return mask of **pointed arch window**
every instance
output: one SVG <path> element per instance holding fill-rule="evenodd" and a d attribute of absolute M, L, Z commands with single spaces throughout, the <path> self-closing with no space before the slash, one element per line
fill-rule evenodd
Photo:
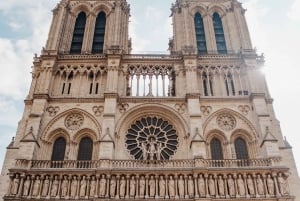
<path fill-rule="evenodd" d="M 211 153 L 211 158 L 214 160 L 223 160 L 223 153 L 222 146 L 220 140 L 217 139 L 217 138 L 213 138 L 215 139 L 212 139 L 210 143 Z"/>
<path fill-rule="evenodd" d="M 226 75 L 225 73 L 225 84 L 226 88 L 227 96 L 235 96 L 236 92 L 235 91 L 235 86 L 233 76 L 231 73 L 227 73 Z"/>
<path fill-rule="evenodd" d="M 213 23 L 215 35 L 216 42 L 217 48 L 218 53 L 221 54 L 227 54 L 227 50 L 225 38 L 224 33 L 222 21 L 220 15 L 218 13 L 214 13 L 213 16 Z"/>
<path fill-rule="evenodd" d="M 247 145 L 245 140 L 241 138 L 237 138 L 234 143 L 235 145 L 236 158 L 240 161 L 238 161 L 238 166 L 249 166 L 249 160 L 248 162 L 249 157 L 248 152 Z"/>
<path fill-rule="evenodd" d="M 83 12 L 81 12 L 77 17 L 75 24 L 73 35 L 73 37 L 70 52 L 72 54 L 80 54 L 82 49 L 83 42 L 85 29 L 86 23 L 86 14 Z"/>
<path fill-rule="evenodd" d="M 93 40 L 92 53 L 103 53 L 104 41 L 105 37 L 106 21 L 106 15 L 104 12 L 100 12 L 97 17 L 95 27 L 94 36 Z"/>
<path fill-rule="evenodd" d="M 64 160 L 66 147 L 66 142 L 65 138 L 61 137 L 60 137 L 54 142 L 53 149 L 51 159 L 53 161 L 60 161 Z"/>
<path fill-rule="evenodd" d="M 204 96 L 212 96 L 214 95 L 213 86 L 213 78 L 211 74 L 208 75 L 205 71 L 202 75 L 203 87 L 203 92 Z"/>
<path fill-rule="evenodd" d="M 93 146 L 93 141 L 88 137 L 84 137 L 86 138 L 81 139 L 79 146 L 78 155 L 77 160 L 82 161 L 87 161 L 92 160 Z"/>
<path fill-rule="evenodd" d="M 197 45 L 198 54 L 207 54 L 207 49 L 205 33 L 204 25 L 202 16 L 201 15 L 199 12 L 197 12 L 194 17 L 194 21 L 196 37 Z"/>

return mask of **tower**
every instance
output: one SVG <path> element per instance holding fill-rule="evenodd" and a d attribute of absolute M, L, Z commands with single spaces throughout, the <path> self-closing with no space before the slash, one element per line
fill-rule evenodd
<path fill-rule="evenodd" d="M 130 13 L 130 7 L 125 0 L 62 0 L 53 11 L 53 19 L 47 43 L 40 56 L 34 58 L 32 84 L 25 102 L 25 109 L 15 138 L 8 147 L 0 182 L 0 195 L 5 200 L 115 200 L 120 199 L 157 200 L 161 199 L 172 200 L 176 199 L 185 200 L 296 200 L 299 196 L 297 189 L 300 185 L 290 145 L 282 138 L 281 131 L 273 110 L 272 101 L 264 77 L 259 71 L 265 60 L 253 50 L 242 6 L 237 0 L 177 0 L 172 6 L 174 36 L 170 41 L 170 55 L 138 55 L 130 54 L 131 42 L 128 37 L 128 24 Z"/>

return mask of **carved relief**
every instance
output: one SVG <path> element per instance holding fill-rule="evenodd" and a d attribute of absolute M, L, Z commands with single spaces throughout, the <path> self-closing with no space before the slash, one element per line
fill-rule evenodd
<path fill-rule="evenodd" d="M 248 114 L 250 110 L 250 106 L 246 105 L 241 105 L 239 106 L 238 107 L 239 110 L 242 114 L 247 115 Z"/>
<path fill-rule="evenodd" d="M 102 106 L 94 106 L 92 109 L 94 113 L 95 116 L 101 116 L 104 110 L 104 107 Z"/>
<path fill-rule="evenodd" d="M 83 125 L 84 119 L 83 115 L 82 115 L 78 113 L 73 113 L 75 114 L 71 114 L 67 116 L 65 120 L 65 124 L 66 128 L 68 128 L 70 130 L 77 130 Z"/>
<path fill-rule="evenodd" d="M 211 113 L 212 109 L 212 107 L 210 106 L 201 106 L 200 109 L 203 114 L 203 115 L 207 116 Z"/>
<path fill-rule="evenodd" d="M 120 113 L 122 113 L 126 112 L 129 107 L 129 104 L 125 103 L 120 103 L 119 105 L 118 103 L 118 108 Z"/>
<path fill-rule="evenodd" d="M 57 106 L 53 107 L 55 106 L 51 106 L 47 108 L 46 111 L 48 112 L 49 116 L 53 117 L 54 116 L 59 112 L 60 108 Z"/>
<path fill-rule="evenodd" d="M 220 128 L 226 131 L 230 131 L 234 129 L 236 126 L 236 120 L 232 115 L 228 114 L 222 114 L 217 117 L 217 123 Z"/>
<path fill-rule="evenodd" d="M 183 103 L 179 104 L 178 102 L 176 105 L 175 103 L 175 107 L 177 111 L 181 114 L 183 114 L 184 113 L 186 109 L 186 105 Z"/>

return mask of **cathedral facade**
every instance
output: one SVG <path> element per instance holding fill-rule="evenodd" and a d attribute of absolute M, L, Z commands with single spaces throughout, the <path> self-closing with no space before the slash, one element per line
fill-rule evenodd
<path fill-rule="evenodd" d="M 173 37 L 169 42 L 169 55 L 131 54 L 131 41 L 128 35 L 130 8 L 126 0 L 62 0 L 53 11 L 53 19 L 47 43 L 41 54 L 35 56 L 31 87 L 25 102 L 25 109 L 14 140 L 8 146 L 0 180 L 0 200 L 117 200 L 121 199 L 134 200 L 197 200 L 201 201 L 228 200 L 295 201 L 300 199 L 299 189 L 300 185 L 291 147 L 283 138 L 279 124 L 275 116 L 270 95 L 261 68 L 264 64 L 264 57 L 257 54 L 252 45 L 245 17 L 245 10 L 237 0 L 176 0 L 171 7 L 171 16 L 173 20 Z"/>

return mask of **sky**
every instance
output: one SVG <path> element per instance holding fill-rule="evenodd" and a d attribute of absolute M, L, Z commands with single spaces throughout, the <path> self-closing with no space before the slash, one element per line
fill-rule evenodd
<path fill-rule="evenodd" d="M 298 61 L 300 54 L 300 0 L 240 0 L 247 10 L 246 15 L 253 45 L 259 53 L 264 53 L 266 61 L 263 71 L 266 76 L 270 92 L 274 100 L 274 106 L 277 117 L 281 123 L 282 132 L 293 147 L 294 154 L 299 170 L 300 168 L 300 132 L 298 119 L 300 114 L 300 80 L 300 65 Z M 1 70 L 0 77 L 0 169 L 3 161 L 7 146 L 16 132 L 17 126 L 24 109 L 24 100 L 28 92 L 31 80 L 31 69 L 34 53 L 39 53 L 46 42 L 52 16 L 51 11 L 59 0 L 41 0 L 37 1 L 27 0 L 1 0 L 0 5 L 0 66 Z M 138 53 L 159 53 L 166 52 L 168 48 L 168 41 L 172 34 L 170 11 L 171 4 L 176 0 L 127 0 L 131 5 L 130 33 L 133 43 L 133 52 Z"/>

